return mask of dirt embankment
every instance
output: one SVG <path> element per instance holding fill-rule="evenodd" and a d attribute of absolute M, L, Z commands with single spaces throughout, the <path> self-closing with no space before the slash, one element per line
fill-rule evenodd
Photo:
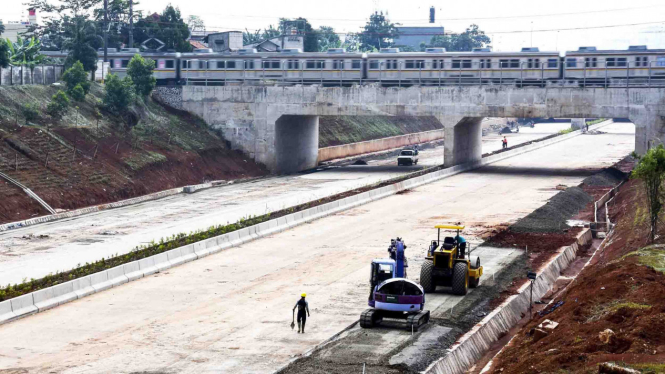
<path fill-rule="evenodd" d="M 655 245 L 649 245 L 647 211 L 643 187 L 639 180 L 632 180 L 623 185 L 610 208 L 610 218 L 617 226 L 605 249 L 596 254 L 591 263 L 556 301 L 563 301 L 563 305 L 545 317 L 537 316 L 516 334 L 515 338 L 494 361 L 492 373 L 535 373 L 558 372 L 581 373 L 598 372 L 598 363 L 613 362 L 624 367 L 631 367 L 645 373 L 661 373 L 665 372 L 665 291 L 665 226 L 659 230 L 660 237 Z M 528 333 L 547 318 L 559 322 L 558 327 L 550 334 L 540 339 Z"/>
<path fill-rule="evenodd" d="M 416 117 L 412 116 L 319 116 L 319 148 L 346 144 L 396 136 L 434 130 L 443 129 L 443 125 L 433 116 Z"/>
<path fill-rule="evenodd" d="M 202 120 L 188 114 L 171 110 L 155 102 L 150 98 L 133 106 L 124 116 L 118 117 L 104 111 L 98 104 L 103 95 L 103 88 L 95 84 L 84 102 L 73 103 L 63 120 L 55 121 L 45 114 L 45 108 L 57 88 L 40 86 L 0 87 L 0 170 L 30 188 L 55 209 L 74 209 L 138 196 L 184 185 L 202 183 L 208 180 L 229 180 L 268 174 L 267 170 L 244 155 L 228 148 L 226 142 L 217 134 L 209 130 Z M 48 214 L 43 208 L 19 189 L 0 179 L 0 224 Z M 20 110 L 25 103 L 35 104 L 39 109 L 39 117 L 28 122 Z"/>

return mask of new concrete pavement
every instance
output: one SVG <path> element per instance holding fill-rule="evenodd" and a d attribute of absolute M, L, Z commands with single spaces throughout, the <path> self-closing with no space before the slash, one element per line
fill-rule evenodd
<path fill-rule="evenodd" d="M 403 235 L 408 246 L 407 254 L 410 259 L 409 275 L 416 280 L 428 242 L 435 234 L 433 227 L 436 223 L 461 221 L 471 228 L 465 237 L 478 244 L 477 233 L 492 227 L 513 222 L 542 205 L 557 192 L 556 185 L 576 185 L 594 169 L 609 166 L 631 152 L 634 146 L 633 126 L 628 124 L 614 124 L 601 129 L 609 134 L 580 136 L 467 173 L 461 174 L 359 207 L 168 270 L 0 327 L 0 368 L 21 372 L 96 373 L 165 372 L 192 373 L 218 372 L 231 373 L 268 373 L 349 325 L 366 306 L 370 259 L 384 256 L 389 238 Z M 300 335 L 290 329 L 291 309 L 301 292 L 308 292 L 312 316 L 308 321 L 306 334 Z M 482 255 L 487 277 L 507 264 L 520 251 L 498 249 Z M 428 304 L 449 307 L 462 298 L 442 294 L 428 297 Z M 170 213 L 173 220 L 187 222 L 187 216 L 172 208 L 161 213 Z M 123 213 L 124 220 L 131 220 L 139 211 Z M 194 200 L 181 201 L 174 206 L 191 205 Z M 157 211 L 149 219 L 164 220 Z M 245 194 L 237 190 L 235 198 L 246 198 Z M 234 196 L 226 196 L 230 204 Z M 304 176 L 293 177 L 311 181 Z"/>
<path fill-rule="evenodd" d="M 182 194 L 143 203 L 0 233 L 0 284 L 19 283 L 24 279 L 39 278 L 48 274 L 71 269 L 77 265 L 128 252 L 139 245 L 180 233 L 204 229 L 214 225 L 236 222 L 240 218 L 267 213 L 391 178 L 429 166 L 441 164 L 443 152 L 442 146 L 421 151 L 419 166 L 409 167 L 396 167 L 396 158 L 391 157 L 369 162 L 370 167 L 352 166 L 330 169 L 313 173 L 270 178 L 249 183 L 227 186 L 201 191 L 191 195 Z M 570 125 L 564 123 L 538 124 L 535 129 L 523 128 L 519 134 L 508 134 L 510 145 L 530 141 L 556 132 Z M 500 138 L 496 133 L 484 137 L 483 153 L 490 152 L 501 148 Z"/>

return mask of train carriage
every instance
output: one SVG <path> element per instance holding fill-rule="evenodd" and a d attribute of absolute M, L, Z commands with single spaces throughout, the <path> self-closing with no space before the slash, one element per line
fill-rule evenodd
<path fill-rule="evenodd" d="M 665 49 L 649 49 L 645 46 L 631 46 L 626 50 L 599 50 L 595 47 L 581 47 L 576 51 L 570 51 L 566 52 L 563 74 L 562 79 L 584 86 L 619 86 L 629 84 L 650 85 L 652 80 L 661 81 L 665 78 Z"/>

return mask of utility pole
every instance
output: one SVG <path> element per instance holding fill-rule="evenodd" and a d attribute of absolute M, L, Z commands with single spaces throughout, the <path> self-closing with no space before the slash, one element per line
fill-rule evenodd
<path fill-rule="evenodd" d="M 109 25 L 108 18 L 108 0 L 104 0 L 104 56 L 103 61 L 104 63 L 108 62 L 108 29 Z"/>
<path fill-rule="evenodd" d="M 128 48 L 133 48 L 133 20 L 133 0 L 129 0 L 129 43 Z"/>

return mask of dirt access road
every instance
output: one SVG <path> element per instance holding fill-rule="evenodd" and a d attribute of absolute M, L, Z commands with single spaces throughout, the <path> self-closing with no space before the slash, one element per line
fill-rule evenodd
<path fill-rule="evenodd" d="M 579 183 L 591 170 L 609 166 L 633 150 L 634 138 L 629 133 L 579 136 L 560 143 L 494 164 L 490 168 L 462 174 L 350 210 L 168 270 L 0 327 L 0 368 L 28 372 L 85 373 L 124 373 L 145 371 L 171 373 L 269 373 L 355 321 L 366 305 L 370 259 L 384 256 L 389 238 L 397 235 L 406 237 L 408 257 L 414 259 L 408 273 L 415 278 L 419 273 L 418 263 L 434 233 L 433 224 L 460 220 L 470 227 L 466 236 L 472 244 L 478 242 L 477 233 L 490 227 L 513 222 L 543 204 L 556 193 L 557 184 L 573 185 Z M 312 314 L 305 336 L 297 334 L 289 328 L 292 307 L 301 292 L 308 292 Z M 515 250 L 502 250 L 483 258 L 487 277 L 508 263 Z M 459 302 L 461 297 L 442 296 L 441 304 Z M 633 125 L 615 124 L 612 131 L 624 132 Z"/>
<path fill-rule="evenodd" d="M 234 222 L 243 217 L 259 215 L 289 207 L 391 178 L 426 167 L 441 164 L 443 147 L 436 147 L 422 151 L 419 165 L 410 167 L 396 167 L 394 156 L 370 162 L 370 166 L 352 166 L 333 168 L 312 173 L 263 179 L 253 182 L 205 190 L 192 195 L 183 194 L 130 206 L 0 233 L 0 284 L 19 283 L 24 279 L 39 278 L 48 274 L 71 269 L 77 265 L 128 252 L 136 246 L 176 234 L 198 230 L 229 222 Z M 518 134 L 510 134 L 510 145 L 533 140 L 558 131 L 567 124 L 538 124 L 533 135 L 524 130 Z M 501 145 L 498 135 L 484 137 L 483 153 L 499 149 Z"/>

